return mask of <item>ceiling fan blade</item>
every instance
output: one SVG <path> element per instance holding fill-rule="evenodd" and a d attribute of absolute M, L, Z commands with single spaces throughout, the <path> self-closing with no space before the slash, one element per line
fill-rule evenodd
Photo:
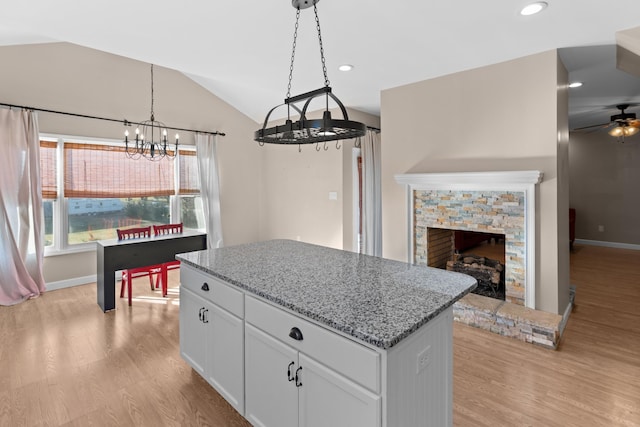
<path fill-rule="evenodd" d="M 628 126 L 634 127 L 636 128 L 640 128 L 640 120 L 636 119 L 635 119 L 628 121 Z"/>
<path fill-rule="evenodd" d="M 611 125 L 611 124 L 612 123 L 609 122 L 601 124 L 587 126 L 578 128 L 572 129 L 572 131 L 586 131 L 597 130 L 601 128 L 605 128 Z"/>

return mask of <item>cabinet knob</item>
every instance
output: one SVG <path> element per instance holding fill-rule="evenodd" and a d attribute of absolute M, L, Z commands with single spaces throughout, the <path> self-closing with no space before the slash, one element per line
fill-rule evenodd
<path fill-rule="evenodd" d="M 301 341 L 303 340 L 303 336 L 301 331 L 297 327 L 293 327 L 290 331 L 288 336 L 296 340 Z"/>
<path fill-rule="evenodd" d="M 201 288 L 201 290 L 205 291 L 209 291 L 210 290 L 209 287 L 208 283 L 204 282 Z"/>

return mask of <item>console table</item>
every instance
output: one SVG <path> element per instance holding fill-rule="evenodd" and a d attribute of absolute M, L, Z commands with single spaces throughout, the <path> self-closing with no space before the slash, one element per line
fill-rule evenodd
<path fill-rule="evenodd" d="M 158 264 L 175 260 L 175 254 L 207 249 L 206 240 L 206 233 L 192 230 L 186 230 L 180 234 L 164 235 L 145 238 L 125 240 L 110 239 L 97 241 L 97 303 L 104 312 L 115 309 L 115 271 Z"/>

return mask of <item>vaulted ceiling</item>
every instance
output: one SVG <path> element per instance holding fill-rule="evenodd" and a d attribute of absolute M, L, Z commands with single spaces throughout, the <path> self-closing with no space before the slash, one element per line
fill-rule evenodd
<path fill-rule="evenodd" d="M 549 7 L 538 15 L 521 16 L 519 11 L 528 1 L 498 0 L 483 3 L 476 0 L 424 1 L 419 2 L 378 0 L 322 0 L 317 4 L 329 78 L 334 91 L 348 107 L 375 114 L 379 114 L 381 90 L 558 48 L 572 78 L 586 80 L 582 89 L 571 93 L 571 128 L 606 121 L 615 103 L 640 101 L 640 86 L 635 78 L 615 74 L 615 50 L 616 32 L 640 25 L 640 9 L 636 0 L 596 1 L 572 0 L 547 0 Z M 32 0 L 4 2 L 0 15 L 0 45 L 64 41 L 155 64 L 181 71 L 256 121 L 261 121 L 270 108 L 282 102 L 287 90 L 295 16 L 290 0 L 245 0 L 241 1 L 199 0 L 172 1 L 164 0 L 58 1 Z M 291 95 L 322 87 L 323 83 L 315 18 L 312 7 L 301 11 Z M 351 64 L 355 68 L 349 72 L 337 71 L 340 64 Z"/>

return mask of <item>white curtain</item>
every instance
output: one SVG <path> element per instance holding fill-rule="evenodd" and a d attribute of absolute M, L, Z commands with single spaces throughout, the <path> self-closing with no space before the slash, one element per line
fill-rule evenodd
<path fill-rule="evenodd" d="M 366 135 L 361 138 L 362 174 L 362 241 L 361 252 L 369 255 L 382 256 L 382 220 L 381 191 L 381 161 L 380 157 L 381 153 L 380 138 L 378 133 L 368 129 Z"/>
<path fill-rule="evenodd" d="M 217 139 L 216 135 L 206 134 L 196 134 L 196 143 L 199 173 L 206 227 L 208 248 L 218 248 L 223 246 L 223 242 L 222 229 L 220 215 L 220 196 L 218 168 L 216 151 Z"/>
<path fill-rule="evenodd" d="M 0 305 L 14 305 L 27 299 L 36 297 L 45 291 L 45 283 L 42 272 L 44 231 L 40 173 L 40 149 L 37 116 L 34 112 L 0 109 L 0 158 L 2 162 L 0 169 Z"/>

